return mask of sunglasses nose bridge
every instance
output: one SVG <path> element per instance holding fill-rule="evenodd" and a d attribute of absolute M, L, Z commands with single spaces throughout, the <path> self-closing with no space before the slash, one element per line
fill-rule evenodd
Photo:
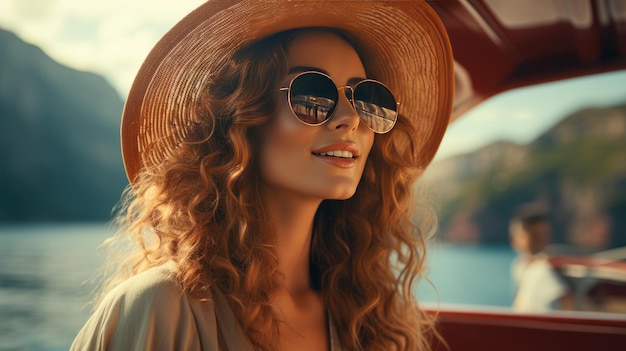
<path fill-rule="evenodd" d="M 346 98 L 351 104 L 354 108 L 354 101 L 353 97 L 354 95 L 354 91 L 353 87 L 347 85 L 345 86 L 341 86 L 337 88 L 339 92 L 340 91 L 343 90 L 343 92 Z"/>
<path fill-rule="evenodd" d="M 355 107 L 353 100 L 353 88 L 350 86 L 342 86 L 337 88 L 338 94 L 338 100 L 335 109 L 329 119 L 328 127 L 332 129 L 340 128 L 342 125 L 351 129 L 356 129 L 360 122 L 360 117 Z M 346 99 L 342 100 L 342 94 Z"/>

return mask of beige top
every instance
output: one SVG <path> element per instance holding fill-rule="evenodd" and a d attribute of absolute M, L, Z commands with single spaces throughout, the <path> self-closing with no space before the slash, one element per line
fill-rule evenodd
<path fill-rule="evenodd" d="M 105 351 L 137 351 L 150 350 L 154 351 L 179 350 L 229 351 L 253 351 L 251 344 L 245 336 L 228 305 L 221 295 L 217 294 L 211 299 L 202 301 L 192 297 L 183 291 L 174 274 L 174 266 L 170 264 L 150 269 L 129 279 L 109 292 L 79 333 L 71 346 L 70 351 L 100 350 Z M 332 322 L 329 318 L 329 330 L 331 351 L 341 351 Z"/>

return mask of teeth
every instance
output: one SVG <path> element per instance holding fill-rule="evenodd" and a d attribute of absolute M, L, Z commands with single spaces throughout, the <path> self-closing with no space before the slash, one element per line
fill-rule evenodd
<path fill-rule="evenodd" d="M 344 158 L 353 158 L 354 156 L 352 152 L 343 150 L 334 150 L 336 151 L 332 151 L 319 153 L 320 156 L 328 156 Z"/>

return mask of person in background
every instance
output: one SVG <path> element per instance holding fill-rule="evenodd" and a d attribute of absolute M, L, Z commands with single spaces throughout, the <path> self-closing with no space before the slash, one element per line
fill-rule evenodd
<path fill-rule="evenodd" d="M 540 206 L 528 205 L 522 207 L 511 220 L 509 226 L 510 244 L 518 254 L 517 258 L 513 261 L 511 268 L 513 280 L 516 290 L 514 301 L 512 306 L 514 310 L 522 312 L 546 312 L 557 309 L 571 309 L 573 305 L 573 299 L 566 283 L 558 274 L 548 260 L 546 249 L 551 240 L 551 226 L 547 212 Z"/>
<path fill-rule="evenodd" d="M 70 350 L 204 350 L 208 351 L 295 350 L 428 350 L 433 318 L 420 308 L 412 293 L 415 282 L 424 272 L 426 239 L 436 228 L 431 208 L 414 199 L 412 185 L 434 157 L 449 121 L 453 100 L 453 58 L 445 27 L 426 1 L 211 1 L 204 3 L 170 30 L 151 52 L 138 73 L 126 103 L 121 126 L 124 163 L 130 184 L 118 217 L 119 233 L 107 243 L 112 251 L 110 275 L 96 301 L 94 313 L 76 337 Z"/>

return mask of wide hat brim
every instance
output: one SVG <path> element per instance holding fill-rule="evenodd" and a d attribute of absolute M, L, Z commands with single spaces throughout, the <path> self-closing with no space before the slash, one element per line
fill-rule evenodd
<path fill-rule="evenodd" d="M 220 0 L 206 2 L 177 23 L 154 47 L 142 65 L 132 86 L 123 111 L 121 130 L 123 160 L 128 178 L 132 183 L 142 168 L 160 164 L 185 137 L 190 114 L 194 111 L 200 93 L 223 62 L 241 47 L 266 36 L 286 30 L 305 27 L 325 27 L 337 29 L 349 37 L 359 53 L 369 77 L 382 81 L 392 90 L 400 102 L 399 113 L 402 117 L 413 119 L 418 131 L 414 138 L 420 149 L 420 167 L 424 167 L 432 160 L 441 141 L 451 115 L 454 91 L 453 56 L 445 28 L 434 10 L 425 1 L 343 1 Z"/>

